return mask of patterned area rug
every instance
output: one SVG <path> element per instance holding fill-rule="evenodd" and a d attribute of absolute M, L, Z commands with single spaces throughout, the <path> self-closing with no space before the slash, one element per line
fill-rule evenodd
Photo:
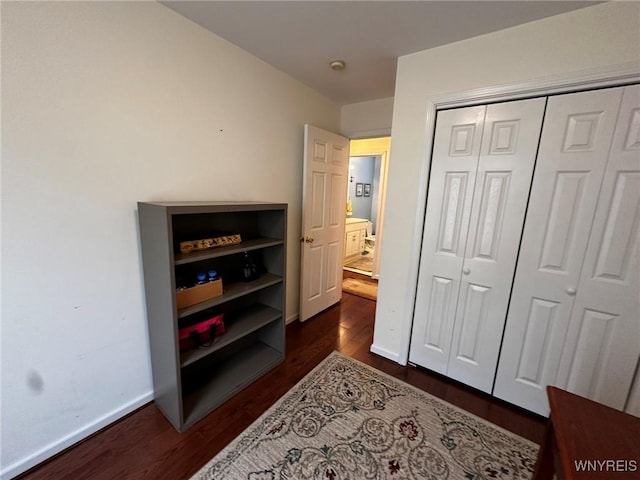
<path fill-rule="evenodd" d="M 383 480 L 506 479 L 523 480 L 531 478 L 538 446 L 398 380 L 361 363 L 334 352 L 194 476 L 191 480 L 232 479 L 263 480 L 291 479 L 344 480 L 378 479 Z"/>

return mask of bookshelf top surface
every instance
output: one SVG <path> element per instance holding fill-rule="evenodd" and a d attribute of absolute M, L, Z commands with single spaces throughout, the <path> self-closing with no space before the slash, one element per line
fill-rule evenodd
<path fill-rule="evenodd" d="M 181 208 L 206 207 L 217 208 L 224 210 L 227 208 L 234 210 L 253 209 L 275 209 L 287 207 L 287 203 L 250 201 L 237 202 L 225 201 L 166 201 L 153 201 L 151 202 L 138 202 L 139 205 L 148 205 L 169 208 Z"/>

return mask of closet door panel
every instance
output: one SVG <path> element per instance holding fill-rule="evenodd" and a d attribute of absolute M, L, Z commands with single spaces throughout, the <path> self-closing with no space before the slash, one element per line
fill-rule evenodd
<path fill-rule="evenodd" d="M 496 396 L 544 415 L 549 413 L 545 388 L 548 383 L 564 387 L 556 381 L 560 359 L 568 328 L 586 249 L 622 96 L 622 88 L 549 97 L 522 240 L 494 390 Z"/>
<path fill-rule="evenodd" d="M 640 353 L 640 271 L 639 240 L 640 210 L 640 85 L 625 88 L 620 112 L 584 262 L 558 374 L 557 381 L 571 391 L 619 409 L 624 408 Z"/>
<path fill-rule="evenodd" d="M 482 106 L 439 112 L 438 114 L 433 151 L 420 266 L 410 354 L 410 361 L 438 372 L 446 374 L 455 314 L 468 231 L 470 213 L 486 108 Z"/>
<path fill-rule="evenodd" d="M 447 375 L 486 392 L 491 392 L 494 378 L 515 268 L 516 261 L 539 140 L 546 98 L 519 101 L 489 105 L 487 109 L 475 186 L 458 303 L 454 325 L 453 344 L 450 352 Z"/>

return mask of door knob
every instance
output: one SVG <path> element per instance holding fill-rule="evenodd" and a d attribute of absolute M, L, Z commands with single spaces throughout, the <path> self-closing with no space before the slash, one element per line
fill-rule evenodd
<path fill-rule="evenodd" d="M 464 275 L 469 275 L 471 271 L 468 267 L 464 267 L 462 271 Z"/>
<path fill-rule="evenodd" d="M 577 292 L 575 288 L 570 287 L 566 289 L 566 293 L 571 296 L 574 296 L 576 293 Z"/>
<path fill-rule="evenodd" d="M 312 244 L 314 242 L 314 238 L 312 237 L 307 236 L 304 238 L 304 242 L 310 244 Z"/>

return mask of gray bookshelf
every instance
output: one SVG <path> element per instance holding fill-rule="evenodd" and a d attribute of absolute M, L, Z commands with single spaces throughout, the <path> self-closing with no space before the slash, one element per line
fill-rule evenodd
<path fill-rule="evenodd" d="M 138 202 L 138 212 L 155 401 L 158 408 L 178 431 L 184 431 L 238 392 L 282 362 L 285 354 L 285 321 L 287 204 L 253 202 L 237 203 L 213 202 Z M 182 309 L 177 309 L 175 297 L 176 287 L 186 278 L 193 278 L 196 272 L 216 269 L 223 281 L 223 295 Z M 205 316 L 224 314 L 225 334 L 217 337 L 210 347 L 180 351 L 178 332 L 180 327 Z M 237 234 L 241 235 L 242 243 L 183 254 L 178 249 L 180 241 L 208 238 L 216 234 Z M 245 251 L 249 253 L 261 272 L 259 278 L 248 282 L 242 281 L 240 271 Z"/>

